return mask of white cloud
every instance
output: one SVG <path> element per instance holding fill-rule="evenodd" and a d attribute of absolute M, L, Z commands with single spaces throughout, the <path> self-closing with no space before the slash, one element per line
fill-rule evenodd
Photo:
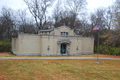
<path fill-rule="evenodd" d="M 21 10 L 27 9 L 27 5 L 25 4 L 23 0 L 0 0 L 0 8 L 2 8 L 2 6 L 6 6 L 12 8 L 14 10 L 23 9 Z M 87 0 L 88 4 L 87 8 L 89 12 L 90 11 L 95 11 L 93 10 L 99 7 L 103 7 L 101 6 L 106 7 L 112 5 L 112 3 L 116 0 Z M 51 10 L 47 12 L 49 12 L 49 14 L 52 14 L 52 10 L 54 10 L 52 8 L 48 10 Z M 28 10 L 27 12 L 29 12 Z M 62 1 L 63 1 L 64 0 L 62 0 Z"/>
<path fill-rule="evenodd" d="M 9 7 L 15 10 L 20 9 L 26 8 L 27 7 L 23 1 L 21 0 L 0 0 L 0 7 L 5 6 Z"/>
<path fill-rule="evenodd" d="M 112 5 L 115 0 L 87 0 L 88 4 L 87 8 L 91 11 L 95 11 L 93 10 L 96 9 L 99 7 L 107 7 L 111 5 Z"/>

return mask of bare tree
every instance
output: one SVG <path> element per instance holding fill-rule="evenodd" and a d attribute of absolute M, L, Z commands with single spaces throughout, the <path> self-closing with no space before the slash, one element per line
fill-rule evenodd
<path fill-rule="evenodd" d="M 115 19 L 114 24 L 115 22 L 116 29 L 120 29 L 120 0 L 116 0 L 115 4 L 113 5 L 115 5 L 114 9 L 115 13 L 114 15 Z"/>
<path fill-rule="evenodd" d="M 104 13 L 105 17 L 105 20 L 104 20 L 107 28 L 110 30 L 112 26 L 113 13 L 112 7 L 108 7 L 105 11 L 105 15 Z"/>
<path fill-rule="evenodd" d="M 26 10 L 18 10 L 17 15 L 18 13 L 18 18 L 17 22 L 18 20 L 19 32 L 30 33 L 36 33 L 34 23 L 34 21 L 28 17 L 27 17 L 26 13 L 27 15 Z"/>
<path fill-rule="evenodd" d="M 2 13 L 1 11 L 2 15 L 0 19 L 0 24 L 1 22 L 0 27 L 0 36 L 1 34 L 0 38 L 4 40 L 4 39 L 8 39 L 6 40 L 11 39 L 11 35 L 12 35 L 14 29 L 14 25 L 13 14 L 12 10 L 4 7 L 2 9 Z"/>
<path fill-rule="evenodd" d="M 105 16 L 105 9 L 103 8 L 99 8 L 93 13 L 91 13 L 90 18 L 92 28 L 98 25 L 100 26 L 100 30 L 106 29 Z"/>
<path fill-rule="evenodd" d="M 58 23 L 61 19 L 61 12 L 62 14 L 60 3 L 61 5 L 61 1 L 59 0 L 57 0 L 57 4 L 55 6 L 53 13 L 54 25 L 54 27 L 58 27 Z"/>
<path fill-rule="evenodd" d="M 46 20 L 46 12 L 47 8 L 51 6 L 52 2 L 52 0 L 24 0 L 24 1 L 27 5 L 31 14 L 32 14 L 36 22 L 36 24 L 39 30 L 40 30 L 44 28 L 44 24 L 43 24 Z"/>
<path fill-rule="evenodd" d="M 87 3 L 86 0 L 67 0 L 66 3 L 67 4 L 66 7 L 71 13 L 72 23 L 71 28 L 73 29 L 75 26 L 75 21 L 77 18 L 77 17 L 80 13 L 80 11 L 81 13 L 83 9 L 84 10 L 86 6 Z"/>
<path fill-rule="evenodd" d="M 106 25 L 107 22 L 105 18 L 106 10 L 105 8 L 98 8 L 93 14 L 92 12 L 90 16 L 91 28 L 92 28 L 98 25 L 99 25 L 99 34 L 100 36 L 104 34 L 103 33 L 109 28 L 107 26 L 106 28 L 107 24 Z M 92 31 L 90 32 L 94 35 L 95 41 L 95 46 L 97 46 L 98 37 L 97 32 L 98 31 Z M 100 39 L 99 42 L 100 40 L 100 44 L 104 41 Z"/>
<path fill-rule="evenodd" d="M 75 22 L 75 30 L 76 34 L 82 35 L 85 36 L 90 36 L 90 34 L 92 30 L 92 28 L 89 22 L 88 21 L 88 17 L 82 17 L 82 19 L 81 20 L 77 20 L 77 22 Z"/>
<path fill-rule="evenodd" d="M 23 10 L 18 10 L 18 14 L 19 20 L 18 18 L 19 25 L 18 23 L 20 31 L 26 33 L 26 28 L 25 28 L 27 23 L 26 10 L 21 11 Z"/>

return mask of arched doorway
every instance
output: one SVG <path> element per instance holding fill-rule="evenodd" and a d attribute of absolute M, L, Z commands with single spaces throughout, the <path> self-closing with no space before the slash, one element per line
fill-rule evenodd
<path fill-rule="evenodd" d="M 67 50 L 66 46 L 67 48 L 66 44 L 61 44 L 61 54 L 66 54 L 66 48 Z"/>
<path fill-rule="evenodd" d="M 64 55 L 69 55 L 70 51 L 70 45 L 71 41 L 68 39 L 60 39 L 62 40 L 58 40 L 58 53 L 60 54 L 64 54 L 62 55 L 66 54 Z"/>

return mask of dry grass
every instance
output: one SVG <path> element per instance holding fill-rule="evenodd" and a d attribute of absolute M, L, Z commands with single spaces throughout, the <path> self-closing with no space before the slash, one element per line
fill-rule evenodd
<path fill-rule="evenodd" d="M 9 52 L 0 52 L 0 57 L 62 57 L 60 56 L 17 56 L 13 54 L 12 54 Z M 71 56 L 61 56 L 64 57 L 97 57 L 97 54 L 93 54 L 91 55 L 83 55 Z M 116 58 L 120 58 L 120 56 L 109 55 L 99 54 L 98 58 L 99 57 L 107 57 Z"/>
<path fill-rule="evenodd" d="M 95 64 L 96 60 L 91 60 L 93 59 L 87 60 L 89 59 L 85 60 L 87 59 L 79 60 L 31 60 L 27 59 L 21 60 L 16 60 L 12 59 L 8 60 L 1 59 L 0 62 L 0 80 L 120 80 L 120 61 L 114 60 L 98 60 L 101 62 L 105 61 L 104 62 L 104 64 Z"/>
<path fill-rule="evenodd" d="M 0 52 L 0 57 L 14 57 L 16 56 L 10 53 L 12 52 Z"/>

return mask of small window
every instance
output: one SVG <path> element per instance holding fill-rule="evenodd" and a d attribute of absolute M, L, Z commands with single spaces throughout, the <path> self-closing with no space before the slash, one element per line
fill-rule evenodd
<path fill-rule="evenodd" d="M 68 32 L 66 32 L 66 35 L 68 35 Z"/>
<path fill-rule="evenodd" d="M 67 36 L 68 34 L 68 32 L 61 32 L 61 35 Z"/>
<path fill-rule="evenodd" d="M 65 33 L 64 31 L 64 35 L 67 35 Z"/>
<path fill-rule="evenodd" d="M 63 35 L 63 32 L 61 32 L 61 35 Z"/>

